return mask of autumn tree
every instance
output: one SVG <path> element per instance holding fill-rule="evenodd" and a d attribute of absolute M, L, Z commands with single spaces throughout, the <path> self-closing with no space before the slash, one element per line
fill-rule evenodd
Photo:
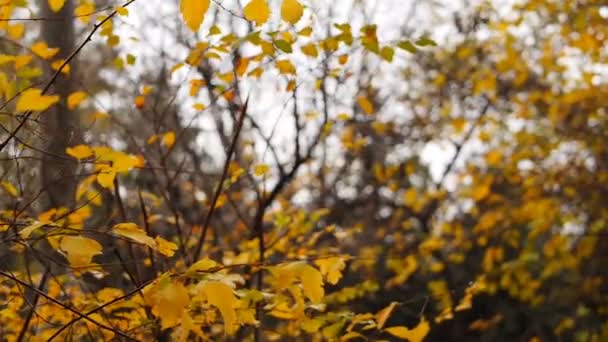
<path fill-rule="evenodd" d="M 0 4 L 1 45 L 7 47 L 0 56 L 2 186 L 0 234 L 4 247 L 0 256 L 0 336 L 9 340 L 286 340 L 559 340 L 601 341 L 607 337 L 606 312 L 605 180 L 608 173 L 604 146 L 603 70 L 606 9 L 598 2 L 531 0 L 511 6 L 495 2 L 460 7 L 453 13 L 440 4 L 387 2 L 237 1 L 182 0 L 177 3 L 128 1 L 122 4 L 82 1 L 10 1 Z M 65 182 L 41 182 L 35 168 L 42 159 L 43 168 Z M 396 8 L 407 12 L 393 20 Z"/>

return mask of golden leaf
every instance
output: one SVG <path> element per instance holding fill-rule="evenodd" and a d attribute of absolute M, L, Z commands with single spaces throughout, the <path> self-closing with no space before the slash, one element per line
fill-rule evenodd
<path fill-rule="evenodd" d="M 73 147 L 69 147 L 66 149 L 66 153 L 71 156 L 75 158 L 80 160 L 88 158 L 92 156 L 93 156 L 94 152 L 93 151 L 89 146 L 81 144 Z"/>
<path fill-rule="evenodd" d="M 44 111 L 59 101 L 59 96 L 55 95 L 50 96 L 42 95 L 41 89 L 31 88 L 24 91 L 19 98 L 16 105 L 16 110 L 21 112 L 30 111 Z"/>
<path fill-rule="evenodd" d="M 281 7 L 281 16 L 284 21 L 288 22 L 293 25 L 299 21 L 302 16 L 303 12 L 303 6 L 296 0 L 284 0 Z"/>
<path fill-rule="evenodd" d="M 430 331 L 430 327 L 427 321 L 423 317 L 420 323 L 416 327 L 412 329 L 402 326 L 396 326 L 385 329 L 385 331 L 394 336 L 401 339 L 407 340 L 411 342 L 418 342 L 423 341 L 425 337 L 428 333 Z"/>
<path fill-rule="evenodd" d="M 364 96 L 360 96 L 357 98 L 357 102 L 364 113 L 368 115 L 372 115 L 374 112 L 374 107 L 370 100 L 366 97 Z"/>
<path fill-rule="evenodd" d="M 88 94 L 83 91 L 78 91 L 69 95 L 67 101 L 68 109 L 72 110 L 75 108 L 85 100 L 88 96 Z"/>
<path fill-rule="evenodd" d="M 49 8 L 54 12 L 59 12 L 63 7 L 65 3 L 65 0 L 48 0 Z"/>
<path fill-rule="evenodd" d="M 270 14 L 270 10 L 268 4 L 266 0 L 252 0 L 245 6 L 244 11 L 244 15 L 246 19 L 250 21 L 254 21 L 258 26 L 263 24 L 269 20 Z"/>
<path fill-rule="evenodd" d="M 50 48 L 45 42 L 39 41 L 41 42 L 34 43 L 30 48 L 34 54 L 35 53 L 39 57 L 43 59 L 48 59 L 54 56 L 59 52 L 59 48 Z"/>
<path fill-rule="evenodd" d="M 165 146 L 170 149 L 174 144 L 176 139 L 176 136 L 174 132 L 172 131 L 165 133 L 162 137 L 162 144 Z"/>
<path fill-rule="evenodd" d="M 163 330 L 174 326 L 180 323 L 183 316 L 187 314 L 186 309 L 190 302 L 190 297 L 187 289 L 183 284 L 174 281 L 167 277 L 162 276 L 159 281 L 144 290 L 144 297 L 146 304 L 152 308 L 152 313 L 161 320 L 161 326 Z"/>
<path fill-rule="evenodd" d="M 315 260 L 315 264 L 320 267 L 319 268 L 322 275 L 325 276 L 328 282 L 333 285 L 337 284 L 342 277 L 342 271 L 345 267 L 344 258 L 340 257 L 332 257 L 330 258 Z"/>
<path fill-rule="evenodd" d="M 377 328 L 381 330 L 384 326 L 386 322 L 394 310 L 399 304 L 398 302 L 391 302 L 388 306 L 379 311 L 376 315 Z"/>
<path fill-rule="evenodd" d="M 60 247 L 67 255 L 67 259 L 72 267 L 82 267 L 90 265 L 93 256 L 97 255 L 102 253 L 102 245 L 97 241 L 81 236 L 66 236 L 61 239 Z"/>
<path fill-rule="evenodd" d="M 203 21 L 210 4 L 210 0 L 181 0 L 180 6 L 180 10 L 183 19 L 185 23 L 192 31 L 196 32 L 200 27 Z"/>
<path fill-rule="evenodd" d="M 235 332 L 237 327 L 236 325 L 237 317 L 235 308 L 238 307 L 238 300 L 229 286 L 219 281 L 212 281 L 204 283 L 201 287 L 201 292 L 206 298 L 209 304 L 216 307 L 220 312 L 224 321 L 224 329 L 227 334 L 231 334 Z"/>
<path fill-rule="evenodd" d="M 117 234 L 124 237 L 128 238 L 138 243 L 146 245 L 151 248 L 156 249 L 156 241 L 152 237 L 148 236 L 144 230 L 134 223 L 120 223 L 115 225 L 112 229 L 113 233 Z"/>

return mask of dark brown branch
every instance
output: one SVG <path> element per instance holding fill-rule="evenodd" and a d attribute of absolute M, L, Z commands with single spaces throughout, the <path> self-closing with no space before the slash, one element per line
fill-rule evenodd
<path fill-rule="evenodd" d="M 224 165 L 223 171 L 210 205 L 209 211 L 208 211 L 204 221 L 201 236 L 195 248 L 191 263 L 195 262 L 198 259 L 205 241 L 211 218 L 214 212 L 218 200 L 222 192 L 223 184 L 228 175 L 228 173 L 230 162 L 235 151 L 238 140 L 247 112 L 249 98 L 248 96 L 241 110 L 241 113 L 236 124 L 235 130 L 232 142 L 229 148 Z"/>
<path fill-rule="evenodd" d="M 137 341 L 136 339 L 131 337 L 127 335 L 121 331 L 114 328 L 110 327 L 91 318 L 86 314 L 84 314 L 68 305 L 65 304 L 48 295 L 42 291 L 35 287 L 27 283 L 7 272 L 0 271 L 0 275 L 1 275 L 25 287 L 30 289 L 39 295 L 43 297 L 53 303 L 77 315 L 81 318 L 86 320 L 94 324 L 99 327 L 112 332 L 115 334 L 132 341 Z"/>
<path fill-rule="evenodd" d="M 83 41 L 61 65 L 50 79 L 42 90 L 41 94 L 45 95 L 50 89 L 64 69 L 80 52 L 92 39 L 93 36 L 103 25 L 117 14 L 117 10 L 115 10 L 98 23 L 94 25 L 93 29 Z M 2 151 L 6 146 L 17 134 L 23 127 L 29 118 L 33 113 L 33 111 L 28 111 L 24 113 L 23 118 L 17 126 L 0 145 L 0 151 Z M 121 7 L 126 7 L 137 0 L 129 0 Z"/>

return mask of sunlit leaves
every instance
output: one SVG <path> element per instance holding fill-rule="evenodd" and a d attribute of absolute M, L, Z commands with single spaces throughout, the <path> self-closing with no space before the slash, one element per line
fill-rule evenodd
<path fill-rule="evenodd" d="M 169 149 L 172 148 L 175 143 L 176 137 L 176 136 L 175 132 L 171 131 L 164 134 L 163 133 L 162 140 L 162 144 Z"/>
<path fill-rule="evenodd" d="M 185 23 L 191 30 L 196 32 L 199 28 L 204 19 L 206 13 L 209 7 L 210 1 L 208 0 L 181 0 L 180 5 L 180 9 L 183 19 Z"/>
<path fill-rule="evenodd" d="M 164 255 L 169 257 L 173 256 L 177 249 L 177 245 L 158 236 L 155 238 L 150 237 L 145 231 L 136 224 L 128 222 L 130 223 L 120 223 L 115 225 L 112 229 L 113 233 L 144 245 L 155 250 Z"/>
<path fill-rule="evenodd" d="M 53 12 L 59 12 L 63 7 L 65 3 L 65 0 L 48 0 L 49 7 L 50 7 Z"/>
<path fill-rule="evenodd" d="M 85 145 L 78 145 L 73 147 L 69 147 L 66 149 L 66 153 L 71 156 L 75 158 L 80 160 L 89 158 L 93 156 L 94 152 L 89 146 Z"/>
<path fill-rule="evenodd" d="M 231 288 L 223 282 L 217 281 L 209 281 L 202 284 L 199 289 L 201 294 L 209 304 L 217 308 L 220 312 L 224 321 L 224 329 L 227 334 L 232 334 L 236 331 L 237 327 L 236 323 L 237 319 L 235 308 L 237 308 L 239 303 Z"/>
<path fill-rule="evenodd" d="M 117 234 L 121 236 L 126 237 L 134 241 L 152 248 L 156 248 L 156 243 L 154 239 L 146 234 L 146 232 L 134 223 L 122 223 L 115 225 L 112 229 L 113 233 Z"/>
<path fill-rule="evenodd" d="M 388 306 L 379 311 L 375 316 L 378 329 L 382 329 L 384 326 L 386 322 L 395 309 L 399 304 L 398 302 L 391 302 Z"/>
<path fill-rule="evenodd" d="M 320 271 L 313 267 L 305 263 L 292 263 L 290 264 L 268 268 L 273 276 L 272 282 L 275 287 L 280 290 L 289 288 L 294 283 L 299 280 L 301 284 L 303 294 L 313 303 L 320 303 L 324 295 L 323 281 L 323 277 Z"/>
<path fill-rule="evenodd" d="M 304 295 L 310 299 L 314 303 L 320 303 L 324 295 L 323 281 L 321 273 L 315 268 L 307 264 L 303 264 L 299 270 L 299 274 L 302 284 Z"/>
<path fill-rule="evenodd" d="M 269 172 L 270 168 L 268 164 L 257 164 L 254 168 L 254 174 L 257 176 L 263 176 L 267 174 Z"/>
<path fill-rule="evenodd" d="M 69 235 L 62 238 L 60 245 L 61 250 L 67 254 L 67 258 L 71 266 L 77 268 L 87 266 L 89 266 L 93 257 L 102 253 L 102 245 L 98 242 L 92 239 L 80 236 Z"/>
<path fill-rule="evenodd" d="M 263 24 L 267 22 L 270 16 L 270 9 L 266 0 L 252 0 L 244 7 L 243 11 L 244 15 L 247 20 L 254 21 L 258 26 Z"/>
<path fill-rule="evenodd" d="M 281 8 L 281 16 L 283 20 L 291 24 L 295 24 L 299 21 L 302 16 L 303 12 L 303 7 L 298 0 L 283 0 Z"/>
<path fill-rule="evenodd" d="M 279 70 L 280 74 L 294 74 L 296 73 L 296 69 L 294 65 L 292 64 L 290 60 L 279 60 L 275 62 L 276 68 Z"/>
<path fill-rule="evenodd" d="M 59 52 L 59 48 L 50 48 L 45 42 L 41 41 L 35 43 L 30 47 L 32 51 L 33 52 L 41 58 L 44 59 L 48 59 L 53 57 Z"/>
<path fill-rule="evenodd" d="M 95 11 L 95 7 L 94 3 L 90 0 L 85 0 L 80 2 L 80 5 L 75 8 L 74 13 L 74 14 L 82 23 L 87 24 L 89 23 L 91 19 L 91 15 L 93 15 Z"/>
<path fill-rule="evenodd" d="M 344 270 L 345 266 L 344 258 L 340 257 L 332 257 L 328 258 L 324 258 L 316 260 L 315 263 L 319 268 L 323 276 L 326 278 L 327 282 L 333 285 L 337 284 L 342 277 L 342 271 Z"/>
<path fill-rule="evenodd" d="M 357 102 L 359 106 L 363 111 L 364 113 L 368 115 L 372 115 L 375 111 L 374 107 L 371 101 L 365 96 L 360 96 L 357 98 Z"/>
<path fill-rule="evenodd" d="M 394 336 L 398 338 L 412 342 L 421 342 L 426 336 L 430 330 L 429 323 L 423 318 L 420 322 L 416 327 L 412 329 L 402 326 L 397 326 L 386 328 L 385 331 Z"/>
<path fill-rule="evenodd" d="M 78 91 L 73 93 L 68 96 L 67 103 L 68 109 L 72 110 L 79 106 L 83 101 L 87 99 L 88 95 L 86 92 L 82 91 Z"/>
<path fill-rule="evenodd" d="M 29 88 L 21 93 L 16 105 L 16 110 L 21 112 L 30 111 L 45 111 L 51 106 L 55 104 L 60 100 L 59 96 L 55 95 L 42 95 L 42 90 L 35 88 Z"/>
<path fill-rule="evenodd" d="M 161 320 L 161 327 L 163 330 L 179 324 L 181 319 L 186 315 L 186 309 L 190 302 L 190 297 L 187 289 L 182 283 L 172 280 L 169 276 L 165 275 L 144 290 L 144 298 L 147 305 L 150 306 L 153 314 Z"/>

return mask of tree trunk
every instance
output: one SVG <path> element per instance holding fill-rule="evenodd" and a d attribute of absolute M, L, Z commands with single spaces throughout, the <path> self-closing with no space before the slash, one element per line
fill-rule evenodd
<path fill-rule="evenodd" d="M 41 180 L 46 191 L 46 200 L 44 204 L 45 208 L 68 206 L 74 203 L 74 193 L 77 182 L 75 175 L 77 163 L 64 159 L 58 158 L 57 155 L 66 156 L 65 151 L 67 147 L 78 144 L 81 140 L 81 135 L 77 113 L 68 109 L 67 104 L 67 96 L 75 90 L 75 81 L 76 67 L 74 60 L 70 64 L 70 74 L 61 74 L 57 79 L 52 88 L 52 93 L 61 96 L 61 102 L 42 115 L 44 126 L 45 149 L 48 153 L 43 159 L 41 167 Z M 74 36 L 74 0 L 66 0 L 63 8 L 57 14 L 50 9 L 47 0 L 40 0 L 41 17 L 54 19 L 41 22 L 41 37 L 49 46 L 61 49 L 56 58 L 66 59 L 71 54 L 75 47 Z M 54 70 L 47 68 L 49 77 L 53 74 Z"/>

